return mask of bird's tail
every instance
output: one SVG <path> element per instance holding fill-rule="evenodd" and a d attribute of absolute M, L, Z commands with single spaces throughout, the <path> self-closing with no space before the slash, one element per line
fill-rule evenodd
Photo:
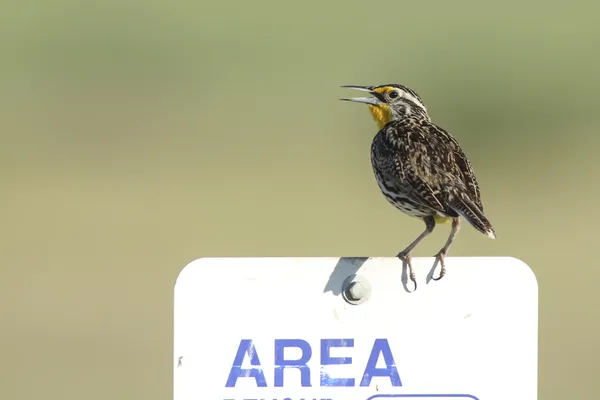
<path fill-rule="evenodd" d="M 496 237 L 494 230 L 491 224 L 477 204 L 472 201 L 471 199 L 457 199 L 450 204 L 450 207 L 460 215 L 464 217 L 468 222 L 481 232 L 494 240 Z"/>

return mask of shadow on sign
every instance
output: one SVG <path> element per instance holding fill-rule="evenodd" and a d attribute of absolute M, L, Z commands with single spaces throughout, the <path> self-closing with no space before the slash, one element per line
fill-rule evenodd
<path fill-rule="evenodd" d="M 356 275 L 356 273 L 369 258 L 370 257 L 341 257 L 331 273 L 329 278 L 323 291 L 325 293 L 330 291 L 337 296 L 341 294 L 342 290 L 342 284 L 350 275 L 353 279 Z"/>

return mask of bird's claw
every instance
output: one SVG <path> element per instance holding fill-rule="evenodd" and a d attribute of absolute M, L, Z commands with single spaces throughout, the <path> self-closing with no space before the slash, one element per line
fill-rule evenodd
<path fill-rule="evenodd" d="M 400 259 L 406 264 L 408 268 L 409 276 L 410 280 L 413 282 L 414 286 L 413 293 L 417 288 L 417 284 L 412 266 L 411 260 L 411 256 L 408 254 L 403 253 L 405 252 L 401 252 L 396 256 Z"/>
<path fill-rule="evenodd" d="M 445 256 L 446 256 L 445 252 L 441 251 L 435 255 L 436 260 L 434 266 L 434 270 L 436 265 L 439 261 L 439 263 L 441 267 L 439 276 L 436 278 L 432 276 L 431 279 L 435 281 L 438 281 L 442 279 L 446 273 L 445 260 Z"/>

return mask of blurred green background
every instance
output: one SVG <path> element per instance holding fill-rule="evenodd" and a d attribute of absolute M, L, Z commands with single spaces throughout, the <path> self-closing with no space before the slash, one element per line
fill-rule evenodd
<path fill-rule="evenodd" d="M 186 263 L 201 256 L 392 256 L 422 230 L 422 223 L 400 214 L 383 199 L 372 175 L 368 148 L 377 129 L 365 107 L 336 100 L 350 94 L 339 85 L 404 83 L 421 94 L 434 120 L 456 136 L 475 165 L 486 210 L 499 236 L 494 242 L 467 226 L 462 230 L 450 254 L 456 256 L 515 256 L 530 264 L 540 284 L 540 399 L 596 399 L 600 328 L 600 295 L 596 291 L 600 270 L 597 260 L 598 185 L 600 28 L 594 3 L 518 3 L 366 1 L 125 1 L 27 0 L 3 4 L 0 19 L 0 175 L 2 179 L 0 251 L 0 398 L 11 399 L 167 399 L 172 397 L 172 290 L 176 276 Z M 414 255 L 429 256 L 439 249 L 449 232 L 446 226 L 437 229 Z"/>

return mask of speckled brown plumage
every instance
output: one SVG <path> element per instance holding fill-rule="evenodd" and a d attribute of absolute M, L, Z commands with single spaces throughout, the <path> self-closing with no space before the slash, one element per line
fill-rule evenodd
<path fill-rule="evenodd" d="M 460 217 L 464 217 L 476 229 L 492 238 L 496 238 L 491 224 L 484 215 L 479 186 L 470 162 L 458 143 L 449 133 L 432 122 L 424 105 L 420 98 L 413 90 L 401 85 L 382 85 L 375 87 L 349 86 L 351 88 L 367 91 L 372 94 L 374 98 L 361 98 L 345 99 L 369 104 L 373 116 L 381 128 L 374 138 L 371 149 L 372 165 L 378 185 L 386 199 L 397 208 L 407 214 L 424 220 L 427 228 L 415 241 L 397 255 L 409 265 L 411 279 L 416 284 L 410 261 L 410 253 L 419 242 L 432 231 L 437 222 L 452 221 L 452 230 L 447 242 L 436 256 L 441 265 L 440 275 L 436 280 L 441 279 L 445 273 L 444 259 L 453 240 L 460 227 Z"/>
<path fill-rule="evenodd" d="M 424 119 L 412 118 L 388 123 L 374 138 L 371 151 L 372 166 L 379 186 L 388 201 L 409 215 L 422 218 L 427 216 L 456 217 L 463 213 L 474 227 L 485 234 L 492 230 L 492 226 L 483 214 L 479 187 L 473 170 L 469 161 L 455 139 L 442 129 Z"/>

